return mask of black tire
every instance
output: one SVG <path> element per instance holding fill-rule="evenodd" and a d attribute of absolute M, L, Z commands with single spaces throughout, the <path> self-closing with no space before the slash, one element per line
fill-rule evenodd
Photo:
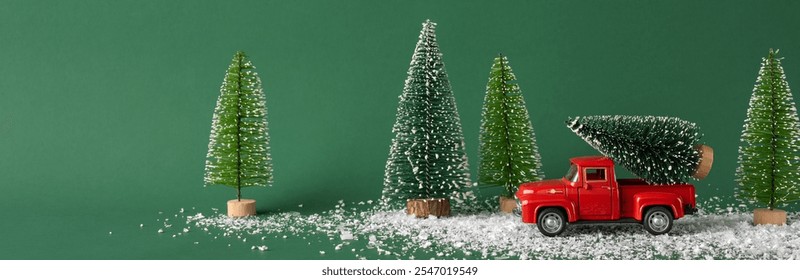
<path fill-rule="evenodd" d="M 658 235 L 668 233 L 671 229 L 673 225 L 673 214 L 667 208 L 660 206 L 649 208 L 646 212 L 642 222 L 645 229 L 646 230 L 653 235 Z"/>
<path fill-rule="evenodd" d="M 567 218 L 563 211 L 559 209 L 553 208 L 548 208 L 540 211 L 537 218 L 537 226 L 540 232 L 544 235 L 550 237 L 554 237 L 562 233 L 566 229 L 567 225 Z"/>

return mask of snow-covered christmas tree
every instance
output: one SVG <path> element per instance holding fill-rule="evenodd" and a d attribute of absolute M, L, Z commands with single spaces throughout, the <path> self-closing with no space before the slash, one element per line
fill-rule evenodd
<path fill-rule="evenodd" d="M 777 51 L 770 50 L 767 57 L 763 58 L 756 83 L 752 93 L 743 129 L 739 151 L 739 166 L 736 171 L 736 177 L 740 187 L 738 196 L 765 205 L 769 209 L 756 209 L 754 220 L 756 224 L 767 223 L 782 224 L 786 223 L 786 213 L 782 211 L 773 211 L 778 206 L 800 199 L 800 125 L 795 104 Z"/>
<path fill-rule="evenodd" d="M 672 184 L 685 182 L 692 176 L 701 179 L 707 175 L 711 167 L 712 156 L 710 147 L 698 144 L 702 135 L 696 124 L 673 117 L 651 116 L 586 116 L 573 118 L 567 121 L 568 127 L 593 147 L 647 182 L 653 184 Z"/>
<path fill-rule="evenodd" d="M 241 200 L 241 187 L 270 186 L 273 181 L 273 172 L 270 153 L 266 103 L 261 81 L 253 65 L 244 52 L 239 51 L 235 54 L 223 80 L 213 117 L 205 167 L 205 185 L 222 185 L 235 188 L 237 192 L 237 199 L 228 202 L 228 212 L 230 216 L 243 216 L 255 214 L 255 200 Z"/>
<path fill-rule="evenodd" d="M 491 69 L 482 111 L 482 121 L 480 131 L 480 147 L 479 184 L 484 185 L 494 185 L 504 187 L 501 196 L 501 211 L 510 212 L 515 206 L 514 195 L 521 183 L 541 180 L 544 176 L 541 170 L 541 161 L 536 142 L 533 127 L 519 86 L 506 57 L 500 55 L 495 58 Z"/>
<path fill-rule="evenodd" d="M 398 105 L 396 121 L 392 130 L 395 136 L 392 142 L 385 170 L 384 187 L 382 194 L 382 204 L 390 209 L 398 209 L 405 205 L 410 213 L 420 210 L 417 216 L 428 216 L 422 213 L 429 211 L 434 215 L 440 216 L 449 214 L 450 204 L 448 200 L 453 200 L 452 208 L 467 206 L 475 198 L 469 189 L 470 181 L 463 134 L 454 96 L 446 72 L 435 34 L 436 24 L 428 20 L 423 23 L 419 39 L 413 54 L 404 88 Z"/>

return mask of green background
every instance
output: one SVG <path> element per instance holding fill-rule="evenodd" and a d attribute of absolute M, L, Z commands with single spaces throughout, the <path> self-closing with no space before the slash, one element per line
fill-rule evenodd
<path fill-rule="evenodd" d="M 780 48 L 790 86 L 800 87 L 799 1 L 193 1 L 0 1 L 0 259 L 108 259 L 353 258 L 348 255 L 319 255 L 317 248 L 330 246 L 290 240 L 272 245 L 269 255 L 215 243 L 192 246 L 204 236 L 176 239 L 156 234 L 154 226 L 139 230 L 139 224 L 155 225 L 159 210 L 171 215 L 181 208 L 223 208 L 226 200 L 236 196 L 234 189 L 202 186 L 203 167 L 213 109 L 224 73 L 235 50 L 246 50 L 259 71 L 267 96 L 275 175 L 275 188 L 245 188 L 242 195 L 259 200 L 259 211 L 298 211 L 310 213 L 331 209 L 338 200 L 359 201 L 379 198 L 398 99 L 422 22 L 429 18 L 439 24 L 437 34 L 460 113 L 473 177 L 477 164 L 480 113 L 491 61 L 499 51 L 508 56 L 521 86 L 534 125 L 546 176 L 557 177 L 565 172 L 568 157 L 597 153 L 563 125 L 568 116 L 604 114 L 671 115 L 695 122 L 704 130 L 704 141 L 715 148 L 715 165 L 707 180 L 697 182 L 699 201 L 718 195 L 726 203 L 738 203 L 732 198 L 739 136 L 760 61 L 770 48 Z"/>

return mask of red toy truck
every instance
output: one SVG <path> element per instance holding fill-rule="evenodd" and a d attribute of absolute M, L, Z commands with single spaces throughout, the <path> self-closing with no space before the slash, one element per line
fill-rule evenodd
<path fill-rule="evenodd" d="M 650 185 L 640 179 L 616 179 L 613 161 L 609 157 L 600 156 L 572 157 L 570 169 L 562 179 L 537 181 L 522 184 L 516 194 L 523 223 L 536 223 L 541 233 L 547 236 L 556 236 L 562 233 L 569 223 L 641 223 L 647 231 L 654 235 L 664 234 L 670 231 L 673 225 L 673 220 L 697 212 L 694 186 L 690 184 L 660 185 Z"/>

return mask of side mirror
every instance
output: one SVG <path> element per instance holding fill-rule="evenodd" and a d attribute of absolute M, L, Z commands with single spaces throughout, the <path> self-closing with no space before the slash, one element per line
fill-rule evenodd
<path fill-rule="evenodd" d="M 589 190 L 590 189 L 590 185 L 586 183 L 585 184 L 584 182 L 583 187 L 585 190 Z"/>

